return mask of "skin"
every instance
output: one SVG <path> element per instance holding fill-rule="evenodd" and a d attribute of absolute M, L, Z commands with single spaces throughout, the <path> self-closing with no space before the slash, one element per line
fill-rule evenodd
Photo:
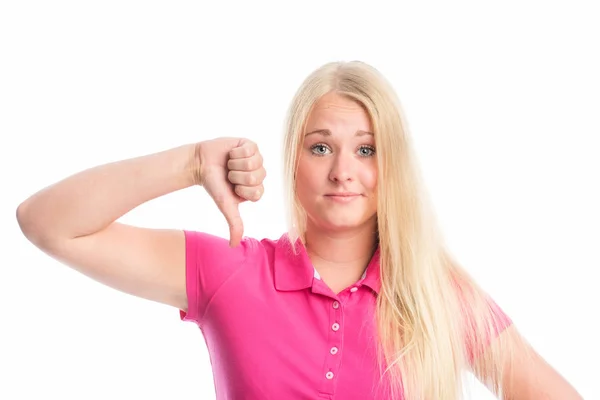
<path fill-rule="evenodd" d="M 299 200 L 307 214 L 306 246 L 310 258 L 324 281 L 337 293 L 358 280 L 371 258 L 375 244 L 377 200 L 377 172 L 376 151 L 371 120 L 365 109 L 355 100 L 332 92 L 322 97 L 315 105 L 307 121 L 304 140 L 299 156 L 296 183 Z M 345 197 L 332 196 L 341 192 L 352 193 Z"/>
<path fill-rule="evenodd" d="M 528 360 L 525 353 L 518 355 L 515 363 L 511 364 L 508 359 L 504 360 L 506 370 L 508 371 L 502 383 L 504 395 L 502 400 L 583 400 L 583 398 L 571 384 L 553 367 L 538 353 L 534 350 L 531 346 L 529 350 L 532 356 L 532 360 Z M 508 335 L 510 330 L 514 334 L 515 326 L 507 328 L 501 335 Z M 483 382 L 486 380 L 478 375 L 478 379 Z"/>

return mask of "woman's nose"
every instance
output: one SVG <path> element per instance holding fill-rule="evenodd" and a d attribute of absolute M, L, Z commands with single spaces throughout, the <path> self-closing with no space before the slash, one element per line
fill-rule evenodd
<path fill-rule="evenodd" d="M 333 157 L 333 163 L 330 172 L 329 179 L 334 182 L 344 182 L 353 180 L 354 161 L 353 157 L 342 153 L 339 153 Z"/>

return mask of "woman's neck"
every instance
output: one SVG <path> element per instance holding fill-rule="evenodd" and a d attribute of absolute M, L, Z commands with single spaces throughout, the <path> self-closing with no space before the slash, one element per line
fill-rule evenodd
<path fill-rule="evenodd" d="M 358 280 L 367 266 L 376 248 L 376 221 L 355 229 L 342 232 L 329 232 L 316 227 L 307 220 L 307 229 L 305 234 L 306 248 L 309 257 L 313 265 L 323 280 L 333 289 L 338 286 L 350 285 Z"/>

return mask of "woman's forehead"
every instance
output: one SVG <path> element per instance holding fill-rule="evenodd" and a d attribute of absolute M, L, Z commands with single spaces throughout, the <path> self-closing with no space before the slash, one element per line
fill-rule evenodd
<path fill-rule="evenodd" d="M 372 132 L 371 120 L 365 108 L 357 101 L 346 96 L 342 96 L 337 94 L 328 94 L 316 102 L 307 119 L 305 132 L 308 132 L 319 129 L 326 129 L 335 133 L 335 129 L 348 129 L 361 130 L 367 132 Z"/>

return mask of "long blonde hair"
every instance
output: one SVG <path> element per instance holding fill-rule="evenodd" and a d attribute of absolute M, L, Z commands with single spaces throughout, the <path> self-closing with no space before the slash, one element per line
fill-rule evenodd
<path fill-rule="evenodd" d="M 501 395 L 506 359 L 510 363 L 516 351 L 529 348 L 514 328 L 501 335 L 496 334 L 506 324 L 500 317 L 495 304 L 451 255 L 445 245 L 424 187 L 400 103 L 390 83 L 373 67 L 361 61 L 327 63 L 309 75 L 295 94 L 288 112 L 284 142 L 285 186 L 288 203 L 290 238 L 293 244 L 299 238 L 304 242 L 306 215 L 296 195 L 295 178 L 299 148 L 302 144 L 305 124 L 313 106 L 322 96 L 331 91 L 353 98 L 366 109 L 372 120 L 377 148 L 378 178 L 378 231 L 380 251 L 381 289 L 377 299 L 378 357 L 383 378 L 387 379 L 390 398 L 402 398 L 401 393 L 408 399 L 453 400 L 462 398 L 464 372 L 469 370 L 482 380 L 494 394 Z"/>

